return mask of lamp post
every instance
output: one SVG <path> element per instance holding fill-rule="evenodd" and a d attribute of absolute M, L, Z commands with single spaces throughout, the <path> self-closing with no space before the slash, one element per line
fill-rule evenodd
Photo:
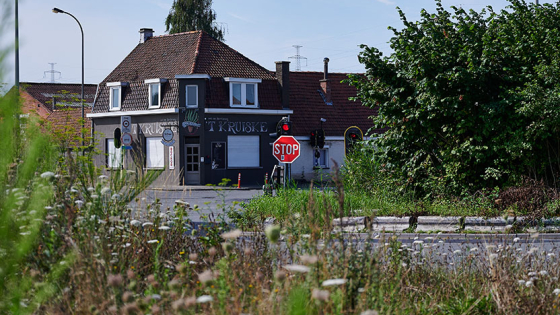
<path fill-rule="evenodd" d="M 52 11 L 54 13 L 63 13 L 68 15 L 72 17 L 78 24 L 79 25 L 82 37 L 82 62 L 81 89 L 81 117 L 82 121 L 81 130 L 82 146 L 84 146 L 84 130 L 85 126 L 84 103 L 84 33 L 81 24 L 75 16 L 67 12 L 57 8 L 53 8 Z"/>

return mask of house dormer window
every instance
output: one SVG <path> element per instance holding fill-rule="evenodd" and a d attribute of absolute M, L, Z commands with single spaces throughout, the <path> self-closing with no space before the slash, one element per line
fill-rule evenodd
<path fill-rule="evenodd" d="M 148 86 L 149 104 L 149 108 L 160 108 L 161 104 L 162 96 L 162 85 L 168 80 L 164 79 L 148 79 L 150 80 L 145 80 L 145 82 Z"/>
<path fill-rule="evenodd" d="M 189 108 L 197 108 L 198 106 L 198 86 L 196 85 L 188 85 L 185 87 L 186 97 L 186 107 Z"/>
<path fill-rule="evenodd" d="M 109 109 L 110 111 L 114 111 L 121 110 L 122 98 L 122 87 L 127 85 L 127 82 L 111 82 L 107 83 L 107 87 L 109 87 Z"/>
<path fill-rule="evenodd" d="M 240 107 L 257 108 L 259 107 L 258 96 L 258 83 L 262 83 L 262 79 L 235 78 L 227 77 L 223 79 L 227 82 L 229 82 L 229 89 L 230 93 L 229 97 L 230 107 Z"/>

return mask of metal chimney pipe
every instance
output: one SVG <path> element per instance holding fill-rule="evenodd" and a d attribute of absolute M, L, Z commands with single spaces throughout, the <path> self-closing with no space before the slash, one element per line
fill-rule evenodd
<path fill-rule="evenodd" d="M 324 80 L 328 80 L 328 68 L 329 58 L 325 57 L 323 61 L 324 61 Z"/>

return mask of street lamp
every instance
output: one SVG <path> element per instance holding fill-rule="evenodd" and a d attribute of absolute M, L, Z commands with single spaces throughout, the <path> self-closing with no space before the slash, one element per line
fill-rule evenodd
<path fill-rule="evenodd" d="M 85 126 L 84 103 L 84 34 L 83 29 L 80 23 L 76 17 L 71 14 L 67 12 L 57 8 L 53 8 L 52 11 L 54 13 L 63 13 L 68 15 L 72 17 L 78 24 L 79 25 L 82 37 L 82 65 L 81 88 L 81 115 L 82 123 L 81 130 L 82 146 L 84 146 L 84 130 Z"/>

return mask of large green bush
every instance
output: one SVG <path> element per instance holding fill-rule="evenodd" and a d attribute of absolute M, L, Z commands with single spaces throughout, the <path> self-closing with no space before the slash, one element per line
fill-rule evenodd
<path fill-rule="evenodd" d="M 517 0 L 510 0 L 510 7 L 496 14 L 490 7 L 480 12 L 453 7 L 451 13 L 437 0 L 437 13 L 421 12 L 421 19 L 417 22 L 408 21 L 403 12 L 398 9 L 405 27 L 400 30 L 393 28 L 394 36 L 391 40 L 392 55 L 385 57 L 377 48 L 364 46 L 359 58 L 367 68 L 366 76 L 352 76 L 350 81 L 358 90 L 358 97 L 366 106 L 379 107 L 379 115 L 373 119 L 377 128 L 390 127 L 377 141 L 376 159 L 383 168 L 404 187 L 412 187 L 422 195 L 437 191 L 457 194 L 463 191 L 499 186 L 515 181 L 526 175 L 557 186 L 560 163 L 560 140 L 558 134 L 560 111 L 557 106 L 560 96 L 560 86 L 557 79 L 560 72 L 560 4 L 533 5 Z"/>

